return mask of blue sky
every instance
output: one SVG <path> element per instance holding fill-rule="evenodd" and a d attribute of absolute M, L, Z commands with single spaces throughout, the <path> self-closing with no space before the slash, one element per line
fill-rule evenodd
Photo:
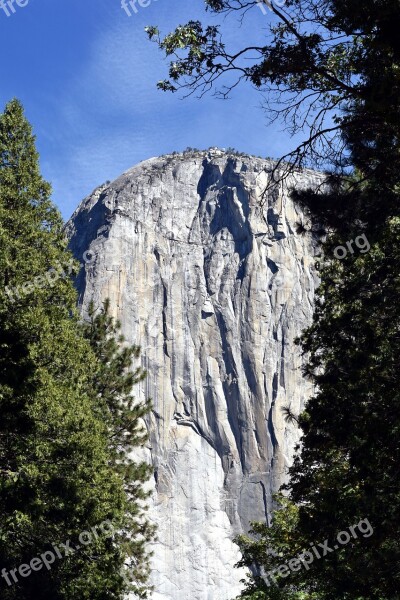
<path fill-rule="evenodd" d="M 190 146 L 199 148 L 232 146 L 242 151 L 263 156 L 281 156 L 292 144 L 282 125 L 268 126 L 261 106 L 262 96 L 247 84 L 237 89 L 230 100 L 224 101 L 208 96 L 202 99 L 192 98 L 183 100 L 178 96 L 156 90 L 156 82 L 166 77 L 166 64 L 156 45 L 149 42 L 144 32 L 145 25 L 158 25 L 163 33 L 193 18 L 215 23 L 223 20 L 204 12 L 203 0 L 152 0 L 149 5 L 128 17 L 119 0 L 23 0 L 10 16 L 0 9 L 1 81 L 0 98 L 2 108 L 11 97 L 19 97 L 36 134 L 43 175 L 53 184 L 53 198 L 65 218 L 69 217 L 82 198 L 107 179 L 111 180 L 141 160 Z M 256 6 L 241 27 L 234 16 L 224 22 L 227 43 L 234 47 L 261 39 L 269 20 Z"/>

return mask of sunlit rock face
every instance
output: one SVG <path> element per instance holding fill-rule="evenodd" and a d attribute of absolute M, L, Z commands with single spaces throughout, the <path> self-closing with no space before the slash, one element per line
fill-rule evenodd
<path fill-rule="evenodd" d="M 282 406 L 289 406 L 297 414 L 312 390 L 301 374 L 302 358 L 294 340 L 311 321 L 314 292 L 318 279 L 314 264 L 314 240 L 310 234 L 297 234 L 298 223 L 304 219 L 300 209 L 289 198 L 290 186 L 312 187 L 321 181 L 320 175 L 306 170 L 273 189 L 262 199 L 272 162 L 215 150 L 149 159 L 126 172 L 113 182 L 102 186 L 82 202 L 66 228 L 76 257 L 84 264 L 77 282 L 83 314 L 92 298 L 97 306 L 110 297 L 113 314 L 120 319 L 126 339 L 142 347 L 142 363 L 149 375 L 136 396 L 153 398 L 154 409 L 147 423 L 150 435 L 147 454 L 154 466 L 151 518 L 158 524 L 158 541 L 154 546 L 153 579 L 156 600 L 231 600 L 240 590 L 244 572 L 233 567 L 240 555 L 232 537 L 246 529 L 250 520 L 264 520 L 271 509 L 271 495 L 283 483 L 299 433 L 283 419 Z"/>

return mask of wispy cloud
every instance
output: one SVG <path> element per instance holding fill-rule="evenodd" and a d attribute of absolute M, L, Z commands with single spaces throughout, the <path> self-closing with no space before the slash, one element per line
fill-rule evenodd
<path fill-rule="evenodd" d="M 81 198 L 106 179 L 112 179 L 137 162 L 146 158 L 190 146 L 202 148 L 214 145 L 223 147 L 232 146 L 256 154 L 275 154 L 267 149 L 275 146 L 277 156 L 286 144 L 281 136 L 275 130 L 259 134 L 266 120 L 260 107 L 260 95 L 248 86 L 235 92 L 232 100 L 226 102 L 207 96 L 201 100 L 193 97 L 181 101 L 177 95 L 165 94 L 156 89 L 156 81 L 166 76 L 166 64 L 156 46 L 147 40 L 144 30 L 146 24 L 159 23 L 165 32 L 192 17 L 194 11 L 198 10 L 198 17 L 203 17 L 203 3 L 197 0 L 188 8 L 186 0 L 175 0 L 172 12 L 170 0 L 159 0 L 130 18 L 125 15 L 117 2 L 109 20 L 103 20 L 104 27 L 92 37 L 83 62 L 73 70 L 73 74 L 65 83 L 62 98 L 54 97 L 52 101 L 54 109 L 53 121 L 44 127 L 47 145 L 43 166 L 46 177 L 53 182 L 54 198 L 66 218 L 72 213 Z M 237 24 L 229 32 L 230 42 L 239 43 L 238 34 L 245 43 L 249 31 L 245 28 L 237 29 Z"/>

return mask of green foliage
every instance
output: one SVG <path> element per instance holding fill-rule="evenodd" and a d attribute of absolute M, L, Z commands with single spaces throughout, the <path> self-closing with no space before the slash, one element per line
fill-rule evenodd
<path fill-rule="evenodd" d="M 304 352 L 309 352 L 308 371 L 319 391 L 308 403 L 306 411 L 301 415 L 300 424 L 304 432 L 302 440 L 303 448 L 291 471 L 290 489 L 293 500 L 301 505 L 299 527 L 303 535 L 311 539 L 322 533 L 325 537 L 363 518 L 368 518 L 374 529 L 373 535 L 333 558 L 327 557 L 323 565 L 317 565 L 315 576 L 329 586 L 332 599 L 337 594 L 346 594 L 350 598 L 391 598 L 396 597 L 400 582 L 400 547 L 399 542 L 400 492 L 395 475 L 399 458 L 400 402 L 398 380 L 397 358 L 399 351 L 398 324 L 399 319 L 398 298 L 400 282 L 398 267 L 400 255 L 400 218 L 391 217 L 368 253 L 327 264 L 324 271 L 313 325 L 303 337 Z"/>
<path fill-rule="evenodd" d="M 303 550 L 302 540 L 296 534 L 296 528 L 298 521 L 298 508 L 289 500 L 281 495 L 275 495 L 276 506 L 271 526 L 265 523 L 254 522 L 248 535 L 239 535 L 235 541 L 239 546 L 243 556 L 236 566 L 241 567 L 249 567 L 252 571 L 247 578 L 245 589 L 239 597 L 243 600 L 314 600 L 314 597 L 306 592 L 298 572 L 291 573 L 289 582 L 275 571 L 280 566 L 293 558 Z"/>
<path fill-rule="evenodd" d="M 286 489 L 298 509 L 298 520 L 294 527 L 292 546 L 295 554 L 297 540 L 301 540 L 305 547 L 324 539 L 334 539 L 338 532 L 345 530 L 363 519 L 368 519 L 373 528 L 373 534 L 365 538 L 360 537 L 313 563 L 309 571 L 301 571 L 299 582 L 296 575 L 280 581 L 283 594 L 290 594 L 301 585 L 308 591 L 316 591 L 318 600 L 386 600 L 397 598 L 400 585 L 400 546 L 399 542 L 400 496 L 397 474 L 399 456 L 400 407 L 398 366 L 399 342 L 398 332 L 400 280 L 398 267 L 400 256 L 400 216 L 386 216 L 385 224 L 365 223 L 370 247 L 359 251 L 353 242 L 354 251 L 341 260 L 334 259 L 334 249 L 339 244 L 345 245 L 347 240 L 340 231 L 330 235 L 324 245 L 325 259 L 313 323 L 303 337 L 302 344 L 307 360 L 305 375 L 313 381 L 316 391 L 298 420 L 303 434 Z M 256 572 L 264 565 L 270 566 L 261 550 L 267 546 L 279 552 L 279 538 L 274 540 L 269 531 L 260 529 L 261 537 L 251 546 L 255 551 L 252 556 L 242 544 L 245 563 Z M 264 582 L 252 575 L 250 590 L 264 591 Z M 361 232 L 348 228 L 349 239 L 355 239 Z M 366 190 L 378 183 L 370 178 L 365 186 Z"/>
<path fill-rule="evenodd" d="M 272 523 L 269 527 L 266 523 L 252 523 L 252 528 L 249 535 L 239 535 L 236 539 L 242 553 L 242 558 L 237 567 L 249 567 L 250 571 L 246 583 L 245 588 L 238 598 L 242 600 L 324 600 L 325 596 L 319 591 L 315 592 L 315 582 L 309 581 L 308 572 L 302 566 L 300 570 L 291 570 L 289 575 L 283 576 L 279 572 L 279 568 L 283 565 L 287 565 L 309 547 L 308 539 L 300 537 L 300 532 L 298 527 L 299 517 L 299 508 L 287 498 L 277 493 L 275 497 L 276 505 L 273 515 Z"/>
<path fill-rule="evenodd" d="M 127 522 L 126 517 L 127 496 L 122 473 L 115 468 L 115 455 L 110 446 L 110 428 L 103 405 L 99 404 L 93 385 L 96 374 L 106 370 L 83 335 L 76 309 L 76 294 L 67 272 L 51 283 L 45 281 L 19 297 L 9 292 L 17 286 L 24 286 L 57 265 L 74 265 L 63 235 L 61 217 L 49 199 L 50 187 L 40 175 L 34 137 L 19 102 L 13 99 L 0 117 L 0 460 L 0 569 L 15 569 L 68 540 L 76 548 L 79 534 L 109 519 L 116 532 L 112 537 L 102 532 L 87 546 L 55 561 L 50 570 L 44 568 L 25 577 L 17 574 L 18 582 L 8 586 L 4 578 L 0 580 L 2 600 L 122 600 L 127 587 L 120 572 L 127 553 L 121 542 Z M 113 424 L 123 417 L 116 408 Z"/>
<path fill-rule="evenodd" d="M 109 315 L 110 305 L 107 299 L 101 311 L 96 311 L 92 302 L 89 307 L 89 321 L 83 325 L 84 335 L 88 339 L 97 360 L 97 367 L 93 372 L 91 388 L 95 397 L 95 402 L 102 412 L 102 416 L 108 427 L 108 441 L 114 468 L 123 481 L 125 496 L 124 518 L 121 523 L 118 537 L 120 545 L 124 547 L 126 579 L 132 579 L 132 589 L 138 597 L 147 597 L 147 582 L 149 571 L 149 556 L 145 545 L 153 539 L 154 529 L 146 518 L 144 501 L 150 495 L 144 491 L 144 485 L 148 480 L 152 472 L 152 467 L 143 461 L 137 462 L 132 457 L 132 452 L 137 448 L 144 445 L 148 437 L 142 421 L 151 409 L 151 402 L 140 403 L 131 395 L 133 387 L 147 376 L 140 366 L 131 372 L 132 361 L 139 358 L 140 348 L 136 346 L 126 346 L 124 337 L 119 333 L 121 325 Z"/>

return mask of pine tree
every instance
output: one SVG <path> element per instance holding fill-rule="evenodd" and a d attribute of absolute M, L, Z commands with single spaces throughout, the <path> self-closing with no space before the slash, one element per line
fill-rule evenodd
<path fill-rule="evenodd" d="M 390 217 L 368 252 L 355 257 L 350 255 L 341 261 L 330 261 L 325 268 L 313 325 L 306 333 L 303 340 L 304 351 L 309 353 L 308 373 L 316 384 L 317 393 L 310 400 L 299 421 L 303 432 L 302 449 L 291 470 L 289 489 L 293 500 L 300 506 L 298 532 L 309 539 L 324 537 L 334 539 L 336 534 L 362 519 L 368 519 L 374 532 L 365 539 L 353 540 L 339 551 L 316 563 L 312 574 L 326 590 L 327 597 L 390 599 L 398 597 L 400 592 L 400 491 L 397 474 L 399 459 L 400 404 L 398 367 L 400 311 L 398 301 L 400 282 L 398 267 L 400 256 L 400 217 Z"/>
<path fill-rule="evenodd" d="M 122 476 L 115 468 L 115 456 L 110 450 L 109 427 L 93 395 L 93 373 L 97 372 L 99 363 L 82 331 L 76 308 L 76 294 L 69 276 L 74 269 L 74 262 L 66 247 L 60 215 L 50 200 L 50 187 L 40 175 L 35 140 L 20 103 L 13 99 L 0 117 L 0 542 L 1 599 L 9 600 L 121 600 L 128 587 L 121 573 L 126 554 L 119 535 L 126 523 L 126 495 Z M 50 563 L 47 567 L 31 561 L 47 552 Z M 104 529 L 90 530 L 101 525 Z"/>
<path fill-rule="evenodd" d="M 151 409 L 150 399 L 143 403 L 137 402 L 132 395 L 132 388 L 146 377 L 146 372 L 139 366 L 132 371 L 132 362 L 140 357 L 140 348 L 136 346 L 126 346 L 125 339 L 120 333 L 121 325 L 119 321 L 115 321 L 109 314 L 110 302 L 106 299 L 101 310 L 97 312 L 92 301 L 89 306 L 88 320 L 83 327 L 85 336 L 89 341 L 97 360 L 97 367 L 93 373 L 92 388 L 97 403 L 108 426 L 108 439 L 114 468 L 123 480 L 125 496 L 125 518 L 119 533 L 119 539 L 125 550 L 126 556 L 124 569 L 125 581 L 132 581 L 132 589 L 138 597 L 146 597 L 147 583 L 149 572 L 149 555 L 146 545 L 153 539 L 154 529 L 146 518 L 144 502 L 149 496 L 144 487 L 153 471 L 147 462 L 134 460 L 132 453 L 146 442 L 148 437 L 143 420 Z"/>
<path fill-rule="evenodd" d="M 243 554 L 241 565 L 253 567 L 253 574 L 246 589 L 264 598 L 290 599 L 293 592 L 316 593 L 319 600 L 394 600 L 400 595 L 400 492 L 398 480 L 400 416 L 398 361 L 400 346 L 399 328 L 400 312 L 398 300 L 400 292 L 400 217 L 390 217 L 366 252 L 350 255 L 341 260 L 326 260 L 313 323 L 302 339 L 303 348 L 308 355 L 307 374 L 316 383 L 316 392 L 298 419 L 303 435 L 286 489 L 297 511 L 296 521 L 290 523 L 288 547 L 283 547 L 289 519 L 285 511 L 276 519 L 279 526 L 272 530 L 263 524 L 254 524 L 254 531 L 258 539 L 242 537 L 239 541 Z M 286 578 L 278 578 L 278 587 L 273 589 L 265 585 L 265 579 L 256 576 L 262 568 L 267 571 L 294 557 L 300 550 L 327 539 L 330 551 L 319 559 L 313 561 L 309 569 L 292 573 Z M 357 526 L 355 536 L 350 528 L 362 522 L 362 532 Z M 341 531 L 346 543 L 337 542 Z M 329 241 L 331 245 L 339 241 L 337 236 Z"/>

